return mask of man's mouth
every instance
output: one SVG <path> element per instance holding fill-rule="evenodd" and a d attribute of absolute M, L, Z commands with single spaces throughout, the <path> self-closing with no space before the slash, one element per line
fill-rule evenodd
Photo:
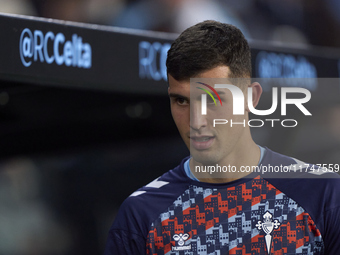
<path fill-rule="evenodd" d="M 192 136 L 190 137 L 191 141 L 191 146 L 192 146 L 197 150 L 204 150 L 209 148 L 213 144 L 215 137 L 213 136 Z"/>
<path fill-rule="evenodd" d="M 204 142 L 209 140 L 213 138 L 214 137 L 193 137 L 190 139 L 192 139 L 199 142 Z"/>

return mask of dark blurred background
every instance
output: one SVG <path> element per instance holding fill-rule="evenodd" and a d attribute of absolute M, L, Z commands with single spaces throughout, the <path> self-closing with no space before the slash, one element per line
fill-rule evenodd
<path fill-rule="evenodd" d="M 213 19 L 234 24 L 242 29 L 249 39 L 307 44 L 331 47 L 338 47 L 340 42 L 339 28 L 340 24 L 340 3 L 336 0 L 243 0 L 237 1 L 229 0 L 111 0 L 0 0 L 0 12 L 21 14 L 73 21 L 139 29 L 179 33 L 188 27 L 202 20 Z"/>
<path fill-rule="evenodd" d="M 0 254 L 12 255 L 81 254 L 102 254 L 108 230 L 122 201 L 134 191 L 180 163 L 181 159 L 189 154 L 182 141 L 171 118 L 167 95 L 152 96 L 131 94 L 127 97 L 122 94 L 111 92 L 55 88 L 27 87 L 23 84 L 15 84 L 14 98 L 6 94 L 6 83 L 0 86 L 0 120 L 8 126 L 8 133 L 17 133 L 15 148 L 10 147 L 10 141 L 5 141 L 8 147 L 0 157 Z M 335 0 L 140 0 L 0 0 L 0 12 L 28 15 L 72 21 L 146 30 L 179 33 L 188 27 L 200 21 L 211 19 L 233 24 L 239 27 L 250 41 L 260 40 L 279 45 L 294 45 L 298 48 L 307 48 L 311 45 L 336 48 L 340 47 L 340 2 Z M 340 163 L 340 103 L 313 105 L 313 118 L 301 121 L 301 128 L 288 132 L 278 127 L 274 136 L 271 129 L 253 130 L 255 139 L 261 145 L 266 145 L 282 153 L 313 163 Z M 25 126 L 14 123 L 18 117 L 26 119 Z M 58 108 L 54 107 L 58 98 Z"/>

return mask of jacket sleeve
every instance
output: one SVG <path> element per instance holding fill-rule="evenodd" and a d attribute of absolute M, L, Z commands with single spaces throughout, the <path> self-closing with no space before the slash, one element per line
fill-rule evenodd
<path fill-rule="evenodd" d="M 145 216 L 144 209 L 142 206 L 143 200 L 139 197 L 132 197 L 130 196 L 123 202 L 120 208 L 110 229 L 108 237 L 104 255 L 141 255 L 146 254 L 146 242 L 147 234 L 148 218 Z"/>
<path fill-rule="evenodd" d="M 146 254 L 146 240 L 142 236 L 123 230 L 119 230 L 111 229 L 108 237 L 105 250 L 104 255 L 142 255 Z"/>
<path fill-rule="evenodd" d="M 325 248 L 325 254 L 330 255 L 335 255 L 339 254 L 340 248 L 340 244 L 339 240 L 340 234 L 340 207 L 336 207 L 329 210 L 325 212 L 324 216 L 325 228 L 325 232 L 323 237 Z"/>

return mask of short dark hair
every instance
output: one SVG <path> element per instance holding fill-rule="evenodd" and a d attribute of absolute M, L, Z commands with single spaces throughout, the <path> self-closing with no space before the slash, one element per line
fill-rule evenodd
<path fill-rule="evenodd" d="M 183 31 L 179 36 L 172 44 L 168 52 L 166 64 L 168 73 L 177 80 L 187 80 L 202 72 L 216 67 L 222 65 L 229 66 L 231 73 L 228 77 L 232 78 L 251 77 L 251 55 L 248 43 L 241 31 L 233 25 L 226 24 L 211 20 L 207 20 L 190 27 Z"/>

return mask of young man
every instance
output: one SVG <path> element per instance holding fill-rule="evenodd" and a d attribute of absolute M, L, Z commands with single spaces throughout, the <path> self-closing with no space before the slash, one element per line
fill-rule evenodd
<path fill-rule="evenodd" d="M 251 72 L 250 51 L 248 44 L 240 30 L 233 26 L 213 21 L 205 21 L 187 29 L 176 39 L 168 53 L 167 66 L 169 81 L 169 92 L 172 115 L 182 138 L 190 150 L 191 157 L 184 158 L 181 164 L 131 195 L 122 205 L 109 234 L 105 254 L 193 254 L 339 254 L 340 244 L 337 240 L 340 235 L 340 182 L 332 173 L 322 172 L 322 176 L 327 178 L 315 178 L 315 173 L 308 171 L 292 171 L 304 163 L 259 146 L 252 139 L 248 125 L 213 125 L 213 119 L 221 114 L 225 118 L 238 124 L 248 120 L 249 106 L 245 104 L 246 113 L 242 115 L 233 115 L 233 95 L 227 90 L 215 89 L 221 104 L 217 109 L 210 101 L 204 115 L 202 108 L 204 86 L 212 88 L 214 79 L 230 79 L 241 78 L 240 82 L 235 82 L 247 99 L 247 87 L 252 88 L 252 103 L 254 108 L 257 104 L 262 91 L 259 83 L 250 83 Z M 257 169 L 253 167 L 282 167 L 290 172 L 271 176 L 255 171 L 241 171 L 241 169 Z M 215 175 L 203 170 L 198 174 L 196 170 L 218 165 L 230 168 Z M 190 78 L 198 78 L 205 82 L 195 82 L 202 87 L 190 85 Z"/>

